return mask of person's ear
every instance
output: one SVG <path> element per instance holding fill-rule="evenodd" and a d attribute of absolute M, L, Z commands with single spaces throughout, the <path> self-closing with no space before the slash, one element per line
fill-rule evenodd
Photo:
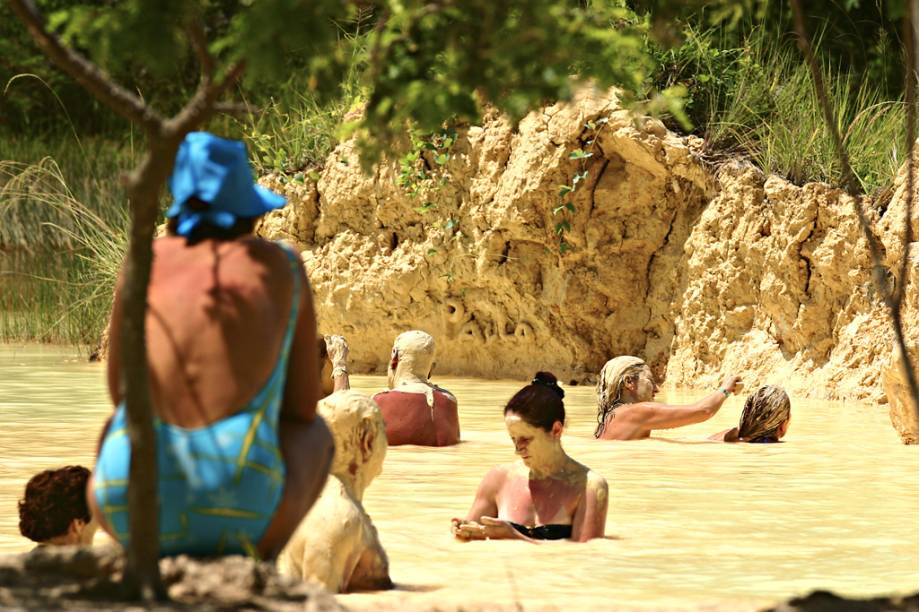
<path fill-rule="evenodd" d="M 74 538 L 79 539 L 87 523 L 81 519 L 77 518 L 71 521 L 68 530 L 68 535 Z"/>
<path fill-rule="evenodd" d="M 395 370 L 398 364 L 399 360 L 399 358 L 398 351 L 395 350 L 392 352 L 390 364 L 390 369 Z"/>
<path fill-rule="evenodd" d="M 368 462 L 373 450 L 375 438 L 375 432 L 374 432 L 369 419 L 365 419 L 361 431 L 359 445 L 361 455 L 363 464 Z"/>
<path fill-rule="evenodd" d="M 623 386 L 633 392 L 635 391 L 637 386 L 638 376 L 633 374 L 632 374 L 625 377 L 623 381 Z"/>
<path fill-rule="evenodd" d="M 564 428 L 563 424 L 559 421 L 554 421 L 552 428 L 551 433 L 554 438 L 558 439 L 560 438 Z"/>
<path fill-rule="evenodd" d="M 781 439 L 787 432 L 789 426 L 790 420 L 790 415 L 780 427 L 778 431 L 778 438 Z"/>

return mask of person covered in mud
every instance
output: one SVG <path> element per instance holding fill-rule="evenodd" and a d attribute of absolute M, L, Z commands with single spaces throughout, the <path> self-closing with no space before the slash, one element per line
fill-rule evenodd
<path fill-rule="evenodd" d="M 318 340 L 320 373 L 321 397 L 326 397 L 335 392 L 350 389 L 350 381 L 348 371 L 349 346 L 345 338 L 340 335 L 328 335 Z"/>
<path fill-rule="evenodd" d="M 91 472 L 84 466 L 67 466 L 58 469 L 46 470 L 35 475 L 27 482 L 23 498 L 18 503 L 20 533 L 41 546 L 91 545 L 98 526 L 91 514 L 87 501 L 87 485 Z"/>
<path fill-rule="evenodd" d="M 596 438 L 607 440 L 634 440 L 648 438 L 653 430 L 676 428 L 705 421 L 716 414 L 728 396 L 742 387 L 740 377 L 732 374 L 725 376 L 720 387 L 695 403 L 684 405 L 670 405 L 652 401 L 659 388 L 650 369 L 644 361 L 637 357 L 629 356 L 619 356 L 607 362 L 601 372 L 597 387 L 598 404 Z"/>
<path fill-rule="evenodd" d="M 471 508 L 465 519 L 452 518 L 452 533 L 460 540 L 495 539 L 518 539 L 528 541 L 568 539 L 581 542 L 604 536 L 608 502 L 608 486 L 603 477 L 568 456 L 562 448 L 561 439 L 565 421 L 564 393 L 551 373 L 538 372 L 532 382 L 514 395 L 504 409 L 505 424 L 520 460 L 496 467 L 489 471 L 480 484 Z"/>
<path fill-rule="evenodd" d="M 729 442 L 768 443 L 779 442 L 787 432 L 791 417 L 791 405 L 789 397 L 781 387 L 767 385 L 759 388 L 746 399 L 740 420 L 739 426 L 713 435 L 708 439 Z"/>
<path fill-rule="evenodd" d="M 256 554 L 265 560 L 276 557 L 323 488 L 333 454 L 332 436 L 315 410 L 319 394 L 316 327 L 310 287 L 299 255 L 288 247 L 252 235 L 257 218 L 286 204 L 285 198 L 253 183 L 244 143 L 194 131 L 180 144 L 169 186 L 175 200 L 167 213 L 167 235 L 154 240 L 146 325 L 148 371 L 157 442 L 160 553 L 164 555 Z M 131 446 L 126 427 L 120 333 L 123 323 L 123 287 L 119 280 L 112 313 L 107 385 L 116 410 L 104 429 L 91 486 L 90 504 L 102 527 L 123 545 L 128 539 L 127 486 Z"/>
<path fill-rule="evenodd" d="M 445 446 L 459 444 L 460 434 L 457 400 L 450 392 L 433 384 L 428 380 L 433 370 L 435 347 L 434 338 L 424 331 L 414 330 L 401 333 L 394 342 L 388 367 L 388 382 L 390 390 L 378 393 L 373 398 L 380 407 L 386 426 L 386 432 L 390 446 L 409 444 L 428 446 Z"/>
<path fill-rule="evenodd" d="M 387 448 L 385 429 L 378 406 L 367 396 L 351 389 L 335 393 L 320 401 L 318 410 L 332 431 L 336 449 L 331 474 L 316 504 L 304 519 L 278 559 L 278 569 L 285 574 L 322 583 L 331 593 L 392 588 L 387 557 L 371 519 L 362 505 L 363 494 L 374 478 L 381 473 Z"/>

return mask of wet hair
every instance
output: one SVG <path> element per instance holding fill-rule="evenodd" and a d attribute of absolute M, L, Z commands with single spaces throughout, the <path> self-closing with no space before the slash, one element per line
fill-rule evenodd
<path fill-rule="evenodd" d="M 597 386 L 598 405 L 597 410 L 597 426 L 594 434 L 596 439 L 602 435 L 608 419 L 616 407 L 625 403 L 622 397 L 622 390 L 626 381 L 638 376 L 647 365 L 644 361 L 636 357 L 628 356 L 621 356 L 607 362 L 601 371 Z"/>
<path fill-rule="evenodd" d="M 237 218 L 233 225 L 227 228 L 214 225 L 202 221 L 186 238 L 188 244 L 194 244 L 206 239 L 225 240 L 232 240 L 245 235 L 250 234 L 254 231 L 255 224 L 259 217 L 250 217 L 246 218 Z M 189 198 L 188 202 L 190 210 L 197 211 L 203 211 L 208 209 L 208 204 L 196 198 Z M 179 221 L 177 216 L 167 219 L 166 229 L 169 235 L 177 235 Z"/>
<path fill-rule="evenodd" d="M 556 421 L 565 423 L 565 410 L 563 401 L 564 391 L 558 384 L 557 379 L 554 375 L 548 372 L 537 372 L 531 383 L 516 393 L 507 404 L 504 410 L 504 414 L 513 413 L 518 415 L 529 425 L 550 431 Z"/>
<path fill-rule="evenodd" d="M 67 533 L 73 520 L 80 519 L 87 523 L 91 518 L 86 496 L 86 489 L 90 471 L 84 466 L 68 466 L 55 470 L 47 470 L 33 476 L 27 483 L 23 499 L 18 502 L 19 518 L 19 528 L 22 535 L 36 542 L 43 542 Z"/>
<path fill-rule="evenodd" d="M 739 438 L 748 442 L 778 442 L 778 430 L 790 417 L 790 399 L 784 390 L 776 386 L 768 385 L 759 388 L 746 399 L 742 413 L 738 433 Z"/>

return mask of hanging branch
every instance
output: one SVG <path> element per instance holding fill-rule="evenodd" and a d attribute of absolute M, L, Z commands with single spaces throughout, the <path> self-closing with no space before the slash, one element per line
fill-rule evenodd
<path fill-rule="evenodd" d="M 798 45 L 807 62 L 813 78 L 816 92 L 841 165 L 843 186 L 851 197 L 861 231 L 867 241 L 872 262 L 872 279 L 887 308 L 894 328 L 896 342 L 902 357 L 914 411 L 919 415 L 919 386 L 906 345 L 903 329 L 902 314 L 902 301 L 905 283 L 906 261 L 912 236 L 911 217 L 913 198 L 915 129 L 914 108 L 916 70 L 913 28 L 913 13 L 918 0 L 911 0 L 906 19 L 906 26 L 909 31 L 907 55 L 909 59 L 906 72 L 907 112 L 907 132 L 908 170 L 903 252 L 900 264 L 899 286 L 895 288 L 888 282 L 882 262 L 881 243 L 868 222 L 860 201 L 861 190 L 854 173 L 836 121 L 835 115 L 828 98 L 822 74 L 811 46 L 799 0 L 791 0 Z"/>

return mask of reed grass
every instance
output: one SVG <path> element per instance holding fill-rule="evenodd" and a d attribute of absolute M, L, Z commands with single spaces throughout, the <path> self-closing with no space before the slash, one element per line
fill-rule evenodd
<path fill-rule="evenodd" d="M 701 30 L 688 28 L 684 45 L 662 59 L 668 70 L 663 76 L 664 84 L 689 83 L 698 131 L 705 139 L 707 150 L 712 153 L 740 154 L 748 157 L 766 172 L 781 175 L 798 184 L 813 181 L 841 184 L 841 171 L 831 136 L 823 117 L 808 68 L 791 38 L 778 38 L 759 28 L 753 29 L 740 48 L 721 48 L 717 30 Z M 905 130 L 905 110 L 903 100 L 885 100 L 877 84 L 841 66 L 825 63 L 823 67 L 832 104 L 856 175 L 867 194 L 889 187 L 904 160 Z"/>
<path fill-rule="evenodd" d="M 49 156 L 34 163 L 0 161 L 0 318 L 0 341 L 32 341 L 64 343 L 90 349 L 96 346 L 107 323 L 114 285 L 126 246 L 128 216 L 117 185 L 104 179 L 88 180 L 86 185 L 92 187 L 94 197 L 78 197 L 70 186 L 59 164 Z"/>

